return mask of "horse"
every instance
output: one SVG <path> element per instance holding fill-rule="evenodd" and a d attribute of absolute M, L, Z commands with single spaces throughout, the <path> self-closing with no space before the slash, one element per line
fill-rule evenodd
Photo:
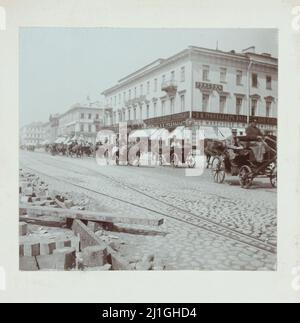
<path fill-rule="evenodd" d="M 91 157 L 93 155 L 94 151 L 93 147 L 91 146 L 93 145 L 84 145 L 86 146 L 82 146 L 82 154 L 88 156 L 86 157 Z"/>
<path fill-rule="evenodd" d="M 205 138 L 204 141 L 204 152 L 206 156 L 207 166 L 207 168 L 209 168 L 211 159 L 211 157 L 220 156 L 224 150 L 225 149 L 225 145 L 224 141 L 215 139 L 211 139 Z"/>
<path fill-rule="evenodd" d="M 75 155 L 78 159 L 78 157 L 82 157 L 83 153 L 82 146 L 76 141 L 75 141 L 71 143 L 68 148 L 68 155 L 72 157 Z"/>

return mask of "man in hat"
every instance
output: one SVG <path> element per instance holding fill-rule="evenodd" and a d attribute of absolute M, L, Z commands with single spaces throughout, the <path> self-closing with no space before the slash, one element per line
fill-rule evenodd
<path fill-rule="evenodd" d="M 232 134 L 231 136 L 227 138 L 226 143 L 226 145 L 228 148 L 235 149 L 238 147 L 242 147 L 238 138 L 238 133 L 237 129 L 232 129 Z"/>
<path fill-rule="evenodd" d="M 257 120 L 255 119 L 254 118 L 248 127 L 247 126 L 246 132 L 246 136 L 250 138 L 249 139 L 255 140 L 258 139 L 263 136 L 262 132 L 261 131 L 257 126 Z"/>
<path fill-rule="evenodd" d="M 243 148 L 243 147 L 240 143 L 238 136 L 238 132 L 237 129 L 232 129 L 232 135 L 226 139 L 226 146 L 228 149 L 228 156 L 232 163 L 235 164 L 236 158 L 237 156 L 238 158 L 238 153 L 236 153 L 238 150 Z"/>

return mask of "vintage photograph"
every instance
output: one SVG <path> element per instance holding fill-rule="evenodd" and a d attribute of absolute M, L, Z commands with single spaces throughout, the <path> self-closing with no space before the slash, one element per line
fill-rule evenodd
<path fill-rule="evenodd" d="M 20 27 L 19 35 L 19 270 L 24 271 L 52 270 L 63 271 L 153 270 L 238 271 L 277 271 L 277 175 L 278 29 L 240 29 L 96 28 Z"/>

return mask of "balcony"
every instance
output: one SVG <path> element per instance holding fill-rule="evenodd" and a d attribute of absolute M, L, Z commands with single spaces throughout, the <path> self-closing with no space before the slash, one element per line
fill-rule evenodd
<path fill-rule="evenodd" d="M 176 94 L 177 90 L 177 82 L 174 80 L 170 80 L 168 81 L 164 81 L 161 86 L 161 90 L 166 92 L 168 95 L 172 95 Z"/>
<path fill-rule="evenodd" d="M 146 95 L 141 95 L 141 96 L 131 99 L 130 99 L 125 102 L 125 106 L 133 106 L 139 104 L 140 104 L 146 101 Z"/>

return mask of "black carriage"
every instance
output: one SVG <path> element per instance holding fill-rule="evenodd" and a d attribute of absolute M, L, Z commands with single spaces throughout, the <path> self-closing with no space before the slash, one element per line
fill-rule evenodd
<path fill-rule="evenodd" d="M 240 184 L 242 188 L 250 188 L 255 178 L 269 178 L 273 188 L 277 187 L 277 146 L 276 137 L 270 136 L 265 137 L 255 141 L 246 137 L 239 137 L 240 147 L 229 147 L 224 146 L 224 149 L 220 155 L 214 157 L 211 166 L 212 173 L 215 183 L 223 183 L 227 174 L 233 176 L 238 176 Z M 261 160 L 257 161 L 254 157 L 253 150 L 257 145 L 264 145 L 265 151 L 262 156 Z"/>

